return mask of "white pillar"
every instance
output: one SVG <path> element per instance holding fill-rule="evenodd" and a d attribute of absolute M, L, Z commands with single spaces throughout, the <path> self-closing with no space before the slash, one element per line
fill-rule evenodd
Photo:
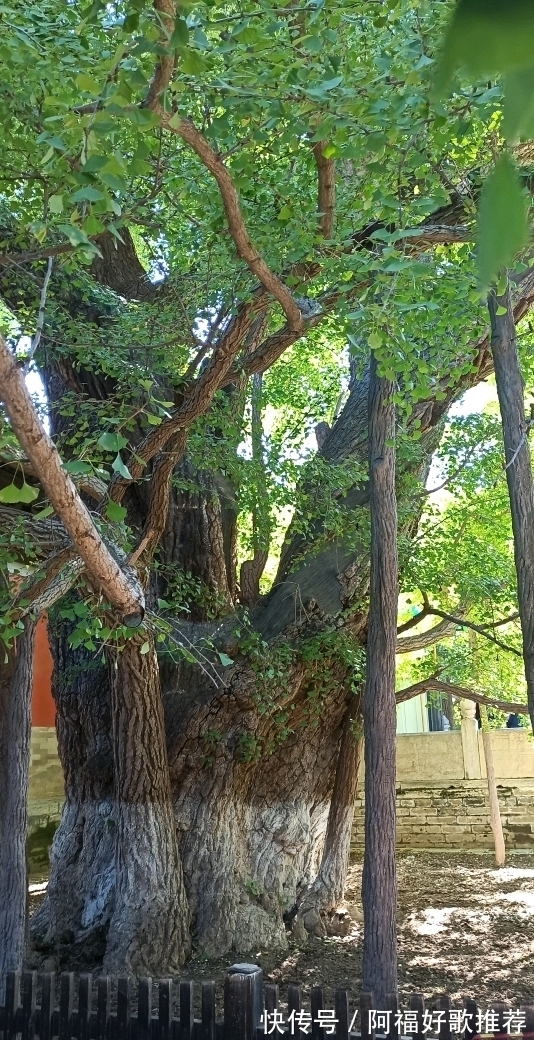
<path fill-rule="evenodd" d="M 460 708 L 462 716 L 461 731 L 463 756 L 464 762 L 464 773 L 465 779 L 482 779 L 482 774 L 479 751 L 478 728 L 478 724 L 475 717 L 476 707 L 474 702 L 467 700 L 460 700 Z"/>

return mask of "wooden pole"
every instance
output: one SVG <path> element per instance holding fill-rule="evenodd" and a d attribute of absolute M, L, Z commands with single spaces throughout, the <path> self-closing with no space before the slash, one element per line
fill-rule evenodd
<path fill-rule="evenodd" d="M 491 738 L 486 705 L 479 705 L 481 723 L 482 737 L 486 767 L 489 798 L 490 816 L 490 823 L 493 835 L 495 848 L 495 864 L 498 869 L 505 865 L 505 847 L 495 774 Z"/>

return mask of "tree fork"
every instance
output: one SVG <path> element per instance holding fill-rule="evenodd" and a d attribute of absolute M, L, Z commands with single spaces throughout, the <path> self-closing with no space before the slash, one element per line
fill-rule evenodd
<path fill-rule="evenodd" d="M 363 699 L 365 751 L 365 847 L 362 883 L 364 922 L 363 962 L 362 966 L 363 990 L 374 993 L 375 1007 L 384 1007 L 386 995 L 397 991 L 396 899 L 397 895 L 395 852 L 396 802 L 396 745 L 395 659 L 398 597 L 397 519 L 395 481 L 395 411 L 393 401 L 394 385 L 378 375 L 376 358 L 372 355 L 368 404 L 369 426 L 369 483 L 371 526 L 370 605 L 366 661 L 366 681 Z"/>

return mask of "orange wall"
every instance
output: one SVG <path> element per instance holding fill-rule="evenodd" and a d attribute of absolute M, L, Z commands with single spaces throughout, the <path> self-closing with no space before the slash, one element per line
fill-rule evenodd
<path fill-rule="evenodd" d="M 45 618 L 41 618 L 38 623 L 36 631 L 34 659 L 34 674 L 32 698 L 32 726 L 39 727 L 53 727 L 55 723 L 55 705 L 52 697 L 51 688 L 52 669 L 53 665 L 48 642 Z"/>

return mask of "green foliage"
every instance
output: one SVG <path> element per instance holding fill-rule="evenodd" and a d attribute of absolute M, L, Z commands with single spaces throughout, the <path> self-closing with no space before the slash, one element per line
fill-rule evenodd
<path fill-rule="evenodd" d="M 531 65 L 534 46 L 534 11 L 529 0 L 460 0 L 457 4 L 446 35 L 436 84 L 442 89 L 448 86 L 456 69 L 461 65 L 476 78 L 500 72 L 508 72 Z"/>
<path fill-rule="evenodd" d="M 441 403 L 473 366 L 472 344 L 485 325 L 470 241 L 419 250 L 410 248 L 418 223 L 458 194 L 466 200 L 465 224 L 469 226 L 488 163 L 502 152 L 502 132 L 510 143 L 532 132 L 532 20 L 525 4 L 461 2 L 445 45 L 438 98 L 429 98 L 448 5 L 403 0 L 319 3 L 286 9 L 263 1 L 183 3 L 168 42 L 149 2 L 65 6 L 62 0 L 37 0 L 28 6 L 9 2 L 2 9 L 0 112 L 4 142 L 0 162 L 0 249 L 9 254 L 54 246 L 73 248 L 56 256 L 46 307 L 46 335 L 35 361 L 114 381 L 106 401 L 72 391 L 56 402 L 60 451 L 72 476 L 127 477 L 139 442 L 171 412 L 202 341 L 217 334 L 256 285 L 231 242 L 217 184 L 179 137 L 165 131 L 144 104 L 155 63 L 164 53 L 176 57 L 174 76 L 162 103 L 175 119 L 190 117 L 225 163 L 233 179 L 252 242 L 307 307 L 324 308 L 324 317 L 264 375 L 260 401 L 263 459 L 253 453 L 251 392 L 239 375 L 190 431 L 187 456 L 192 469 L 174 474 L 174 490 L 183 497 L 214 494 L 237 514 L 239 560 L 249 558 L 258 542 L 271 548 L 267 589 L 289 520 L 305 554 L 340 539 L 352 547 L 366 545 L 369 518 L 349 496 L 367 477 L 359 430 L 335 464 L 315 452 L 314 426 L 337 419 L 351 380 L 363 372 L 372 347 L 381 372 L 397 386 L 400 520 L 407 528 L 421 507 L 421 486 L 410 473 L 425 466 L 428 438 L 423 437 L 425 402 Z M 514 603 L 514 587 L 504 482 L 494 419 L 450 424 L 440 454 L 448 476 L 454 473 L 469 446 L 476 450 L 450 486 L 454 498 L 446 510 L 428 506 L 416 542 L 400 539 L 406 592 L 422 587 L 451 609 L 466 599 L 483 622 Z M 338 632 L 316 636 L 299 651 L 285 644 L 269 647 L 242 622 L 238 648 L 257 673 L 257 709 L 271 722 L 271 744 L 252 748 L 242 734 L 243 755 L 265 754 L 293 729 L 285 702 L 289 669 L 303 663 L 308 671 L 308 724 L 320 724 L 322 705 L 341 678 L 353 690 L 362 682 L 363 652 Z M 479 281 L 485 286 L 527 241 L 521 175 L 508 157 L 499 159 L 481 194 L 478 239 Z M 200 653 L 179 639 L 176 618 L 195 611 L 212 620 L 225 612 L 224 597 L 189 573 L 156 563 L 164 592 L 146 626 L 160 653 L 198 664 Z M 152 284 L 167 279 L 156 305 L 128 299 L 96 284 L 88 267 L 98 250 L 97 237 L 106 228 L 118 243 L 129 233 Z M 74 643 L 98 656 L 127 636 L 110 622 L 108 610 L 80 582 L 78 597 L 61 604 Z M 35 549 L 18 522 L 0 536 L 3 636 L 8 643 L 19 629 L 11 610 L 14 576 L 36 568 Z M 20 265 L 11 315 L 1 314 L 12 340 L 34 332 L 44 264 Z M 317 235 L 317 174 L 310 145 L 322 141 L 323 155 L 336 160 L 336 223 L 327 244 Z M 135 544 L 124 507 L 108 502 L 97 523 L 128 552 Z M 11 471 L 0 501 L 31 507 L 35 489 Z M 505 74 L 505 80 L 459 87 L 448 100 L 442 93 L 460 64 L 472 78 Z M 265 339 L 280 330 L 282 317 L 274 306 L 265 321 Z M 234 659 L 203 646 L 211 662 L 228 670 Z M 355 248 L 355 238 L 364 227 L 369 239 Z M 302 271 L 316 272 L 303 284 Z"/>
<path fill-rule="evenodd" d="M 499 160 L 494 169 L 485 182 L 482 192 L 478 214 L 478 268 L 481 287 L 486 290 L 501 269 L 511 265 L 515 257 L 527 243 L 529 236 L 529 229 L 526 200 L 515 168 L 509 156 L 505 154 Z"/>
<path fill-rule="evenodd" d="M 449 88 L 455 71 L 460 67 L 474 79 L 502 74 L 504 93 L 502 131 L 507 141 L 513 145 L 521 138 L 532 137 L 534 132 L 534 66 L 533 61 L 534 31 L 534 11 L 529 0 L 460 0 L 457 4 L 446 35 L 436 79 L 438 95 Z M 527 202 L 523 195 L 517 173 L 509 156 L 503 154 L 484 185 L 478 213 L 478 269 L 481 288 L 485 291 L 498 275 L 501 268 L 512 265 L 515 258 L 528 241 Z"/>

